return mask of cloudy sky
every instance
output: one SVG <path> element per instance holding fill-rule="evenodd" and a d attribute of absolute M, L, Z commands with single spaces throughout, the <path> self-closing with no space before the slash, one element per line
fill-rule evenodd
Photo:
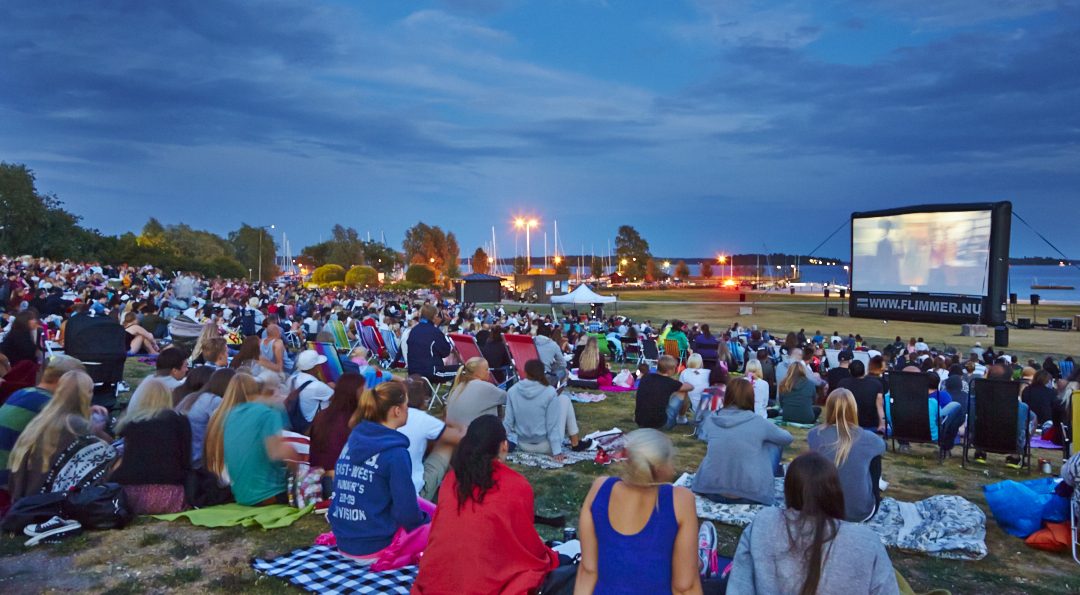
<path fill-rule="evenodd" d="M 790 2 L 739 0 L 450 0 L 127 2 L 6 1 L 0 21 L 0 160 L 25 163 L 37 172 L 39 189 L 55 193 L 88 224 L 113 234 L 140 227 L 148 216 L 222 232 L 249 224 L 276 224 L 299 247 L 318 240 L 337 222 L 399 245 L 404 229 L 420 220 L 456 231 L 465 254 L 488 240 L 495 225 L 503 256 L 515 249 L 510 222 L 516 214 L 534 214 L 548 226 L 557 218 L 564 251 L 601 252 L 619 224 L 635 224 L 660 255 L 687 256 L 756 251 L 810 251 L 852 212 L 919 203 L 1012 200 L 1015 210 L 1072 256 L 1080 257 L 1080 65 L 1080 0 L 885 0 Z M 1032 232 L 1015 223 L 1012 254 L 1051 254 Z M 846 229 L 821 250 L 829 255 L 847 255 Z M 543 236 L 533 232 L 534 255 Z"/>

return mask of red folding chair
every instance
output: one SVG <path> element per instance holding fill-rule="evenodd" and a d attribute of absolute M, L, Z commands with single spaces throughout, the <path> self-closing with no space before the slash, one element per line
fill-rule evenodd
<path fill-rule="evenodd" d="M 448 336 L 453 344 L 454 348 L 457 352 L 460 360 L 463 365 L 471 359 L 477 357 L 484 357 L 476 341 L 474 336 L 458 333 L 450 333 Z M 513 365 L 503 368 L 499 368 L 495 370 L 489 370 L 490 380 L 491 383 L 501 388 L 509 382 L 514 371 Z M 507 380 L 500 384 L 493 372 L 497 370 L 502 371 L 504 376 Z"/>
<path fill-rule="evenodd" d="M 506 344 L 515 371 L 519 378 L 526 378 L 525 366 L 526 362 L 535 359 L 540 359 L 533 337 L 528 335 L 512 334 L 504 334 L 503 337 Z"/>

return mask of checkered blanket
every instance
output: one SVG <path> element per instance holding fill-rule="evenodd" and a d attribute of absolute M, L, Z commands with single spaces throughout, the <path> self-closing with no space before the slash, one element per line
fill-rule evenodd
<path fill-rule="evenodd" d="M 507 456 L 507 461 L 516 464 L 544 469 L 556 469 L 585 461 L 594 461 L 596 457 L 598 448 L 604 448 L 614 460 L 620 460 L 621 452 L 625 445 L 625 436 L 619 428 L 614 428 L 607 430 L 594 432 L 582 438 L 594 441 L 589 450 L 581 452 L 572 451 L 568 441 L 564 441 L 563 450 L 564 459 L 562 462 L 556 461 L 551 455 L 526 452 L 519 449 Z"/>
<path fill-rule="evenodd" d="M 250 563 L 255 571 L 284 580 L 309 592 L 337 595 L 354 594 L 391 594 L 408 595 L 417 574 L 417 566 L 410 566 L 386 572 L 372 572 L 341 554 L 333 547 L 316 545 L 295 550 L 290 553 L 270 560 L 256 558 Z"/>
<path fill-rule="evenodd" d="M 252 568 L 271 577 L 290 582 L 304 590 L 313 593 L 326 593 L 332 595 L 359 593 L 387 593 L 395 595 L 407 595 L 416 579 L 417 566 L 409 566 L 384 572 L 372 572 L 339 553 L 336 548 L 323 545 L 312 545 L 272 559 L 252 559 Z"/>

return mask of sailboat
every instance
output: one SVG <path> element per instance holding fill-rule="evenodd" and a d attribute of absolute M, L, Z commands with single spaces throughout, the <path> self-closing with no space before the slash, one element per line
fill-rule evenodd
<path fill-rule="evenodd" d="M 1033 283 L 1030 285 L 1030 289 L 1047 290 L 1072 290 L 1076 288 L 1071 285 L 1042 284 L 1038 284 L 1037 278 L 1035 278 Z"/>

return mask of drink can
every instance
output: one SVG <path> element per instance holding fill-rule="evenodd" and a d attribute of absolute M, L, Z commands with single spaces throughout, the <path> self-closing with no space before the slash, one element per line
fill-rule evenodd
<path fill-rule="evenodd" d="M 567 526 L 563 530 L 563 542 L 568 542 L 577 539 L 576 528 Z"/>
<path fill-rule="evenodd" d="M 1039 463 L 1042 473 L 1049 475 L 1053 473 L 1052 466 L 1048 459 L 1039 459 Z"/>

